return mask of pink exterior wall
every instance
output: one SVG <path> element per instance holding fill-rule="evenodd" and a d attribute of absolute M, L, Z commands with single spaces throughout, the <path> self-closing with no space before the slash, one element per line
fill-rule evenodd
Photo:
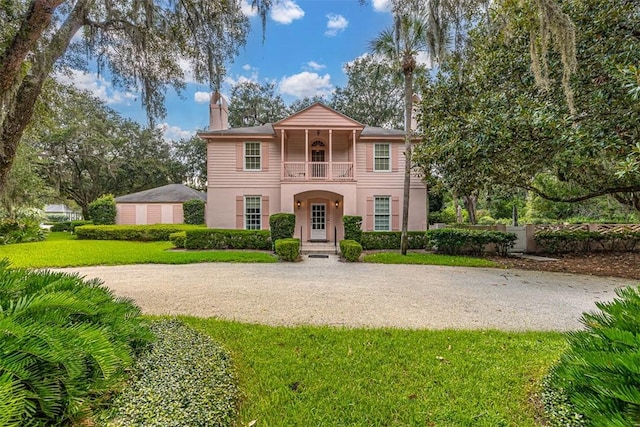
<path fill-rule="evenodd" d="M 116 224 L 121 225 L 143 225 L 160 223 L 165 224 L 183 223 L 183 208 L 181 203 L 153 203 L 149 204 L 145 203 L 138 204 L 134 203 L 116 203 Z"/>

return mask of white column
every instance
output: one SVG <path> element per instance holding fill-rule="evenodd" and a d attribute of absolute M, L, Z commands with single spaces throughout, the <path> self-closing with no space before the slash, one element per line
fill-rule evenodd
<path fill-rule="evenodd" d="M 285 138 L 285 131 L 283 128 L 281 131 L 281 180 L 284 179 L 285 175 L 285 164 L 284 166 L 285 158 L 284 154 L 285 152 L 284 148 Z"/>
<path fill-rule="evenodd" d="M 309 130 L 305 128 L 305 180 L 308 180 L 310 172 L 309 167 Z"/>
<path fill-rule="evenodd" d="M 353 153 L 353 157 L 352 161 L 353 163 L 352 172 L 353 178 L 355 181 L 356 177 L 356 131 L 354 128 L 352 131 L 352 137 Z"/>
<path fill-rule="evenodd" d="M 332 180 L 333 167 L 332 160 L 332 129 L 330 129 L 329 132 L 329 180 Z"/>

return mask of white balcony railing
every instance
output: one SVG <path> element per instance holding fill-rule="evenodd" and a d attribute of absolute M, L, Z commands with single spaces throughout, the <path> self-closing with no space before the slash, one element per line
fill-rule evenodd
<path fill-rule="evenodd" d="M 282 180 L 287 181 L 349 181 L 353 180 L 353 162 L 284 162 L 282 170 L 283 170 Z"/>

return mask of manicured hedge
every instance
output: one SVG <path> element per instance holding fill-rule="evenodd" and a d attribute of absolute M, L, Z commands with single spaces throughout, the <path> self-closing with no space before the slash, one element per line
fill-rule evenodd
<path fill-rule="evenodd" d="M 513 233 L 508 233 L 497 231 L 477 230 L 473 230 L 457 228 L 446 228 L 440 229 L 427 230 L 426 234 L 429 246 L 439 253 L 453 254 L 464 253 L 480 254 L 484 253 L 486 245 L 494 244 L 496 248 L 496 252 L 502 256 L 506 256 L 509 248 L 513 247 L 518 237 Z"/>
<path fill-rule="evenodd" d="M 178 232 L 170 234 L 169 238 L 170 240 L 176 248 L 185 248 L 186 232 L 187 231 L 180 231 L 182 232 Z"/>
<path fill-rule="evenodd" d="M 50 230 L 52 232 L 74 232 L 75 228 L 80 226 L 93 224 L 93 222 L 89 220 L 75 220 L 73 221 L 64 221 L 53 224 Z"/>
<path fill-rule="evenodd" d="M 342 257 L 346 260 L 350 262 L 357 262 L 359 259 L 363 249 L 361 245 L 357 242 L 353 240 L 343 240 L 339 242 L 340 250 Z"/>
<path fill-rule="evenodd" d="M 197 225 L 201 225 L 205 224 L 205 202 L 200 199 L 193 199 L 183 203 L 183 216 L 185 224 Z"/>
<path fill-rule="evenodd" d="M 633 251 L 640 247 L 640 232 L 627 232 L 607 233 L 591 232 L 584 230 L 566 231 L 568 230 L 561 230 L 557 231 L 541 231 L 536 233 L 535 238 L 537 244 L 543 251 L 551 253 L 577 252 L 584 253 L 596 250 L 611 251 Z"/>
<path fill-rule="evenodd" d="M 361 243 L 364 250 L 375 250 L 396 249 L 400 249 L 401 241 L 401 231 L 390 231 L 388 232 L 362 232 Z M 425 249 L 426 243 L 425 233 L 422 231 L 408 231 L 408 248 L 414 250 Z"/>
<path fill-rule="evenodd" d="M 271 250 L 271 243 L 270 232 L 267 230 L 248 230 L 226 229 L 191 229 L 186 232 L 185 248 L 190 249 L 240 249 Z"/>
<path fill-rule="evenodd" d="M 115 427 L 142 426 L 153 427 L 234 426 L 239 398 L 239 392 L 230 356 L 220 345 L 214 342 L 205 334 L 188 327 L 176 320 L 164 320 L 153 324 L 151 328 L 157 338 L 148 352 L 141 355 L 135 366 L 135 379 L 116 400 L 112 406 L 113 415 L 106 425 Z"/>
<path fill-rule="evenodd" d="M 117 212 L 115 200 L 114 196 L 111 194 L 105 194 L 89 204 L 88 209 L 89 218 L 93 221 L 94 224 L 107 225 L 115 224 Z"/>
<path fill-rule="evenodd" d="M 152 225 L 87 225 L 75 228 L 75 232 L 78 239 L 95 240 L 116 240 L 139 241 L 169 241 L 171 234 L 182 231 L 203 229 L 202 226 L 179 224 L 156 224 Z"/>
<path fill-rule="evenodd" d="M 357 242 L 361 242 L 362 236 L 362 228 L 361 230 L 362 222 L 362 216 L 351 216 L 345 215 L 343 216 L 344 234 L 345 240 L 353 240 Z"/>
<path fill-rule="evenodd" d="M 269 216 L 269 221 L 272 241 L 274 242 L 280 239 L 285 239 L 292 238 L 295 230 L 295 214 L 287 213 L 277 213 Z"/>
<path fill-rule="evenodd" d="M 275 241 L 275 250 L 276 254 L 280 260 L 292 262 L 297 260 L 299 256 L 300 244 L 300 239 L 294 238 L 289 238 L 285 239 L 279 239 Z"/>

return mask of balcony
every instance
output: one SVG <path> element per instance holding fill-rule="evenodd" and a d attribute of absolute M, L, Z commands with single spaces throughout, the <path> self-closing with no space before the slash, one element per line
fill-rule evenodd
<path fill-rule="evenodd" d="M 282 169 L 282 181 L 294 181 L 298 182 L 305 181 L 318 181 L 325 182 L 330 181 L 334 182 L 347 181 L 354 181 L 354 175 L 353 170 L 354 166 L 353 162 L 284 162 Z"/>

